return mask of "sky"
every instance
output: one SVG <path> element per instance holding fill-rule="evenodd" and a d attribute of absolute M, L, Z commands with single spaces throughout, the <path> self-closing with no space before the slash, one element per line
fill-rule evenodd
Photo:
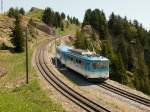
<path fill-rule="evenodd" d="M 104 11 L 106 15 L 107 19 L 108 19 L 110 14 L 113 12 L 122 16 L 122 17 L 127 16 L 127 18 L 133 20 L 135 19 L 142 23 L 145 28 L 150 29 L 150 12 L 149 14 L 150 8 L 150 0 L 3 0 L 4 4 L 4 11 L 6 11 L 11 7 L 22 7 L 26 10 L 28 10 L 32 7 L 36 7 L 38 8 L 45 9 L 46 7 L 50 7 L 54 10 L 56 11 L 63 12 L 66 14 L 70 14 L 68 15 L 78 17 L 80 21 L 82 21 L 84 16 L 85 11 L 89 8 L 93 9 L 97 8 Z"/>

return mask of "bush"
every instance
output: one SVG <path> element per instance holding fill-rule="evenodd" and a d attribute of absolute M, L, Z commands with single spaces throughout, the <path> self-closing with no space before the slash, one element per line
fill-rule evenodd
<path fill-rule="evenodd" d="M 8 48 L 4 42 L 0 44 L 0 50 L 6 50 Z"/>

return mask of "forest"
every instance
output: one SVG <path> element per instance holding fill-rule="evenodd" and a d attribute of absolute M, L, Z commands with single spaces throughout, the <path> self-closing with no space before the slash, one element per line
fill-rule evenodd
<path fill-rule="evenodd" d="M 93 10 L 89 9 L 85 11 L 85 14 L 84 19 L 81 28 L 81 30 L 77 31 L 76 36 L 76 40 L 74 44 L 76 48 L 86 49 L 93 50 L 97 53 L 106 57 L 109 58 L 110 62 L 110 79 L 114 80 L 122 84 L 127 85 L 143 92 L 150 95 L 150 31 L 146 30 L 137 20 L 128 20 L 127 17 L 122 17 L 113 13 L 110 16 L 108 20 L 107 20 L 104 12 L 98 9 Z"/>
<path fill-rule="evenodd" d="M 74 17 L 70 17 L 69 14 L 66 18 L 66 16 L 63 12 L 61 13 L 53 11 L 51 8 L 47 7 L 44 11 L 42 18 L 42 21 L 48 25 L 49 26 L 57 28 L 61 28 L 62 32 L 64 29 L 64 21 L 67 17 L 67 20 L 71 23 L 75 23 L 73 24 L 79 25 L 79 20 L 78 19 Z"/>

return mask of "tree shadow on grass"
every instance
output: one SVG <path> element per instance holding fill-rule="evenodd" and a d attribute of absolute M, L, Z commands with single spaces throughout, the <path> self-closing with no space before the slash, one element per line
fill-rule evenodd
<path fill-rule="evenodd" d="M 19 51 L 15 51 L 14 47 L 5 46 L 1 46 L 3 47 L 0 47 L 0 50 L 4 51 L 8 51 L 14 54 L 15 53 L 21 53 L 25 51 L 17 52 Z"/>

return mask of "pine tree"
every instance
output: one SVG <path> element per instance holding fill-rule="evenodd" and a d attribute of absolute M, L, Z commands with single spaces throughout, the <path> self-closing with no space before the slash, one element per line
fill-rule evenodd
<path fill-rule="evenodd" d="M 8 16 L 11 18 L 15 18 L 18 14 L 21 14 L 19 9 L 17 8 L 15 8 L 11 7 L 8 12 Z"/>
<path fill-rule="evenodd" d="M 15 52 L 23 52 L 24 50 L 24 38 L 22 29 L 20 24 L 21 20 L 21 18 L 19 14 L 20 13 L 16 14 L 15 19 L 15 25 L 12 31 L 11 37 L 12 37 L 11 41 L 14 46 L 14 48 Z"/>
<path fill-rule="evenodd" d="M 128 69 L 128 57 L 127 44 L 125 40 L 123 35 L 119 35 L 119 37 L 118 37 L 120 41 L 118 42 L 118 46 L 117 50 L 120 54 L 123 60 L 123 63 L 126 69 Z"/>
<path fill-rule="evenodd" d="M 111 65 L 110 65 L 112 72 L 112 76 L 110 78 L 123 84 L 127 84 L 127 76 L 126 75 L 124 66 L 120 55 L 121 54 L 117 55 L 116 55 L 111 58 Z"/>
<path fill-rule="evenodd" d="M 14 17 L 15 9 L 12 7 L 11 7 L 8 12 L 8 16 L 10 17 Z"/>
<path fill-rule="evenodd" d="M 50 9 L 49 7 L 45 9 L 42 17 L 42 21 L 47 24 L 47 25 L 52 26 L 52 24 L 53 18 L 52 18 L 54 15 L 54 13 L 51 8 Z"/>
<path fill-rule="evenodd" d="M 70 16 L 68 14 L 67 19 L 69 22 L 70 20 Z"/>
<path fill-rule="evenodd" d="M 98 32 L 100 38 L 102 39 L 106 39 L 108 36 L 108 28 L 106 18 L 104 12 L 99 10 L 100 9 L 96 9 L 92 11 L 91 9 L 88 9 L 85 14 L 84 20 L 82 26 L 83 27 L 86 25 L 91 25 L 93 29 L 94 28 L 96 31 L 97 32 Z"/>
<path fill-rule="evenodd" d="M 78 31 L 76 33 L 76 39 L 74 45 L 76 48 L 85 49 L 87 49 L 86 39 L 82 32 Z"/>
<path fill-rule="evenodd" d="M 19 13 L 23 15 L 25 15 L 25 10 L 22 8 L 20 8 Z"/>
<path fill-rule="evenodd" d="M 64 21 L 66 17 L 67 16 L 63 13 L 61 13 L 61 17 Z"/>
<path fill-rule="evenodd" d="M 64 13 L 59 14 L 61 13 L 57 12 L 54 12 L 51 8 L 47 7 L 49 8 L 46 8 L 43 14 L 42 19 L 43 22 L 52 27 L 59 28 L 63 31 L 64 29 L 63 19 L 64 21 L 66 17 Z"/>
<path fill-rule="evenodd" d="M 54 16 L 53 19 L 54 17 L 53 22 L 53 27 L 54 25 L 57 29 L 58 28 L 60 27 L 61 29 L 63 22 L 61 16 L 59 13 L 60 12 L 55 12 Z"/>
<path fill-rule="evenodd" d="M 85 14 L 82 26 L 83 27 L 86 25 L 90 25 L 90 22 L 92 10 L 90 9 L 88 9 L 85 13 Z"/>

